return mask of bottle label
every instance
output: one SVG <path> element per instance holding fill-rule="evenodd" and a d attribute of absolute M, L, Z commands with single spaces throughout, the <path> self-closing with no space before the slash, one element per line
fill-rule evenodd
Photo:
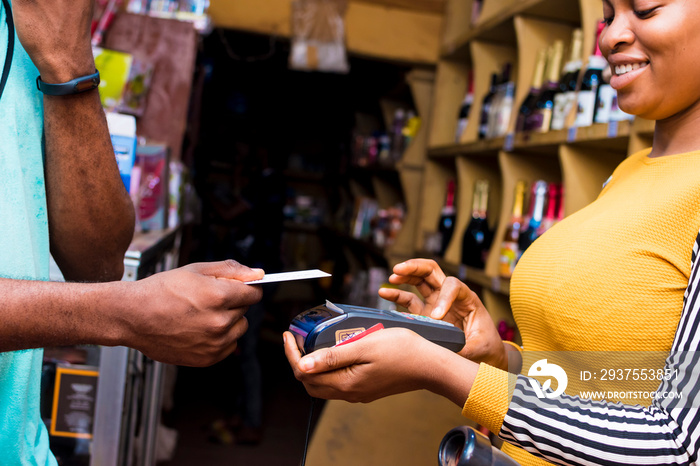
<path fill-rule="evenodd" d="M 461 139 L 461 137 L 468 123 L 468 119 L 466 118 L 460 118 L 458 121 L 457 128 L 455 136 L 455 143 L 459 143 Z"/>
<path fill-rule="evenodd" d="M 512 274 L 516 264 L 518 255 L 518 246 L 517 242 L 509 241 L 504 241 L 501 246 L 499 274 L 503 277 L 510 277 Z"/>
<path fill-rule="evenodd" d="M 538 110 L 540 109 L 534 111 L 526 117 L 526 119 L 524 127 L 525 131 L 540 131 L 543 125 L 543 120 L 544 116 L 542 110 Z"/>
<path fill-rule="evenodd" d="M 575 127 L 583 127 L 592 125 L 595 113 L 596 95 L 596 90 L 591 90 L 589 91 L 579 91 L 578 98 L 578 102 L 577 115 L 575 123 Z"/>
<path fill-rule="evenodd" d="M 551 123 L 553 113 L 552 108 L 539 109 L 537 113 L 540 117 L 540 124 L 537 128 L 533 128 L 534 131 L 541 132 L 545 132 L 549 131 Z"/>
<path fill-rule="evenodd" d="M 612 101 L 612 106 L 610 118 L 610 121 L 614 121 L 633 120 L 634 116 L 626 113 L 619 108 L 618 101 L 618 97 L 616 93 Z"/>
<path fill-rule="evenodd" d="M 491 111 L 491 105 L 492 104 L 488 103 L 483 106 L 480 120 L 479 133 L 479 138 L 484 138 L 488 136 L 489 122 Z"/>
<path fill-rule="evenodd" d="M 607 84 L 605 84 L 600 86 L 599 90 L 598 103 L 595 115 L 595 123 L 607 123 L 610 121 L 613 105 L 613 101 L 617 95 L 616 90 Z"/>
<path fill-rule="evenodd" d="M 551 125 L 551 130 L 560 130 L 565 128 L 567 118 L 576 101 L 576 92 L 564 92 L 556 95 L 554 101 L 554 108 Z"/>

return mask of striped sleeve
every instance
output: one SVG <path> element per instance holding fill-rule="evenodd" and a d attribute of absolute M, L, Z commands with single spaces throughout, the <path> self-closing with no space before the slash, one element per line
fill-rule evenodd
<path fill-rule="evenodd" d="M 502 439 L 552 463 L 564 465 L 634 465 L 693 464 L 697 462 L 700 443 L 700 350 L 700 263 L 697 259 L 700 246 L 700 233 L 693 247 L 691 274 L 684 296 L 682 312 L 671 351 L 665 362 L 664 373 L 677 375 L 661 382 L 649 407 L 583 399 L 576 396 L 563 395 L 551 398 L 542 397 L 542 389 L 534 379 L 519 375 L 513 395 L 499 434 Z M 662 396 L 670 393 L 681 394 L 680 398 Z"/>

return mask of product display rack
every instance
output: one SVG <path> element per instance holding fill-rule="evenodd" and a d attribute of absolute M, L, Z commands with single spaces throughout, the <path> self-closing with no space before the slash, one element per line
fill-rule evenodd
<path fill-rule="evenodd" d="M 115 347 L 101 347 L 100 352 L 99 374 L 90 461 L 90 466 L 149 466 L 155 464 L 155 452 L 161 406 L 164 364 L 150 359 L 134 349 L 119 346 Z M 134 281 L 175 267 L 177 263 L 181 233 L 177 228 L 136 234 L 124 258 L 125 269 L 122 281 Z"/>
<path fill-rule="evenodd" d="M 437 260 L 446 272 L 482 289 L 481 296 L 497 322 L 503 318 L 512 322 L 509 303 L 509 280 L 499 277 L 500 244 L 510 218 L 515 184 L 520 179 L 530 184 L 539 179 L 563 184 L 565 194 L 564 213 L 569 215 L 593 201 L 616 166 L 629 155 L 651 145 L 654 122 L 639 119 L 538 133 L 515 133 L 516 110 L 528 92 L 537 52 L 557 40 L 569 43 L 573 28 L 582 27 L 584 40 L 584 68 L 594 42 L 596 23 L 603 17 L 600 0 L 484 0 L 480 17 L 473 25 L 470 18 L 472 0 L 447 0 L 440 59 L 438 63 L 428 140 L 427 161 L 425 165 L 420 219 L 415 238 L 415 252 L 423 249 L 422 238 L 426 233 L 436 231 L 439 214 L 444 199 L 447 180 L 457 179 L 457 216 L 455 232 L 444 256 Z M 489 206 L 489 222 L 496 230 L 484 271 L 461 266 L 461 239 L 471 216 L 470 207 L 474 181 L 483 178 L 489 180 L 491 191 Z M 491 74 L 500 71 L 505 63 L 512 63 L 516 88 L 513 111 L 506 136 L 490 139 L 478 139 L 478 131 L 481 102 L 488 88 Z M 458 143 L 454 140 L 459 109 L 467 88 L 470 70 L 474 80 L 474 100 L 467 125 Z"/>
<path fill-rule="evenodd" d="M 420 223 L 423 199 L 422 189 L 424 185 L 427 156 L 426 148 L 428 143 L 429 125 L 434 93 L 436 75 L 434 70 L 417 68 L 408 74 L 407 78 L 417 113 L 422 119 L 421 125 L 411 144 L 406 149 L 402 158 L 396 165 L 403 192 L 403 197 L 406 207 L 406 215 L 402 229 L 393 245 L 388 248 L 385 254 L 390 267 L 396 264 L 414 256 L 415 245 L 421 235 L 418 227 Z"/>

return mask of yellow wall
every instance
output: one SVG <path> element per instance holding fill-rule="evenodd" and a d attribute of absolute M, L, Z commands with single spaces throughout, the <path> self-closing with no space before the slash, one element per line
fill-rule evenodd
<path fill-rule="evenodd" d="M 350 1 L 346 15 L 346 40 L 348 51 L 352 54 L 418 64 L 437 64 L 439 50 L 439 38 L 441 33 L 443 17 L 439 14 L 405 10 L 357 1 Z M 289 37 L 291 33 L 291 23 L 290 16 L 292 0 L 211 0 L 209 11 L 215 26 L 252 32 Z"/>

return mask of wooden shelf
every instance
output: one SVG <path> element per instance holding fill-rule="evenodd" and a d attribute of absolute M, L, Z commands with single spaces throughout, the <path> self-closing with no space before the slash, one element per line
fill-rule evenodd
<path fill-rule="evenodd" d="M 441 58 L 455 60 L 464 60 L 470 58 L 469 43 L 475 40 L 479 40 L 502 44 L 515 44 L 516 36 L 512 19 L 518 15 L 535 17 L 564 23 L 577 24 L 580 20 L 580 12 L 578 2 L 574 0 L 522 0 L 518 1 L 510 0 L 506 1 L 498 0 L 499 5 L 495 7 L 498 11 L 489 14 L 485 8 L 482 14 L 483 19 L 479 21 L 475 27 L 464 32 L 455 39 L 443 45 L 441 49 Z"/>
<path fill-rule="evenodd" d="M 452 158 L 461 155 L 495 155 L 502 150 L 510 151 L 515 150 L 542 149 L 550 148 L 555 149 L 564 144 L 577 144 L 592 145 L 603 144 L 607 147 L 618 147 L 622 149 L 626 147 L 633 125 L 630 121 L 621 121 L 616 123 L 596 124 L 588 127 L 574 128 L 567 130 L 552 131 L 544 133 L 522 133 L 514 135 L 509 142 L 508 137 L 477 141 L 472 143 L 447 145 L 430 148 L 427 153 L 430 159 Z M 638 124 L 645 134 L 653 132 L 653 123 L 649 124 L 646 120 Z"/>
<path fill-rule="evenodd" d="M 471 143 L 446 145 L 428 149 L 428 155 L 430 159 L 451 158 L 463 154 L 486 155 L 496 155 L 499 151 L 503 149 L 505 142 L 505 137 L 481 140 Z"/>

